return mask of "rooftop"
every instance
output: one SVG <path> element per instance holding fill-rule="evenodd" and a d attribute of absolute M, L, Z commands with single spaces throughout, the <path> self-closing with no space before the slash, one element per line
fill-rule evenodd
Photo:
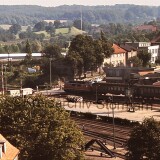
<path fill-rule="evenodd" d="M 14 160 L 17 155 L 18 155 L 20 151 L 10 143 L 0 134 L 0 140 L 1 142 L 5 142 L 6 144 L 6 153 L 3 152 L 2 154 L 2 158 L 0 160 Z"/>

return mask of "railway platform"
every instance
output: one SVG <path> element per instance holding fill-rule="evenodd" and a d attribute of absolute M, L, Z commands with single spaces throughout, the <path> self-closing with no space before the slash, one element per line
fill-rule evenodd
<path fill-rule="evenodd" d="M 135 121 L 142 122 L 145 118 L 149 118 L 152 117 L 157 120 L 160 121 L 160 105 L 158 104 L 141 104 L 139 107 L 136 103 L 134 107 L 134 112 L 129 110 L 131 106 L 122 104 L 114 103 L 116 104 L 95 104 L 92 102 L 79 102 L 75 103 L 67 102 L 64 100 L 62 100 L 62 104 L 65 108 L 67 110 L 81 112 L 89 112 L 98 115 L 103 116 L 107 116 L 112 117 L 114 111 L 114 117 L 122 118 L 123 119 L 127 119 L 131 121 Z"/>

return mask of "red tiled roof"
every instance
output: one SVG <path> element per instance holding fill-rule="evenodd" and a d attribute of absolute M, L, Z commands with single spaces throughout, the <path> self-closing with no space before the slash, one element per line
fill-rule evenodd
<path fill-rule="evenodd" d="M 0 160 L 14 160 L 14 158 L 18 155 L 20 151 L 15 147 L 11 144 L 0 134 L 0 141 L 5 141 L 6 145 L 6 153 L 4 153 L 2 154 L 2 158 Z"/>
<path fill-rule="evenodd" d="M 114 43 L 112 47 L 114 50 L 114 54 L 122 53 L 126 53 L 126 51 L 117 45 L 115 44 Z"/>
<path fill-rule="evenodd" d="M 152 25 L 140 25 L 142 26 L 138 26 L 133 29 L 140 30 L 147 30 L 156 31 L 157 29 L 157 27 Z"/>

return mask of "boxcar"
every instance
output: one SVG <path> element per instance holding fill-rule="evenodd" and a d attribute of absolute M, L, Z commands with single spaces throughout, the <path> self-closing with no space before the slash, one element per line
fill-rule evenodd
<path fill-rule="evenodd" d="M 134 96 L 140 98 L 160 98 L 160 87 L 151 85 L 135 85 L 134 88 Z"/>
<path fill-rule="evenodd" d="M 129 86 L 123 83 L 107 83 L 104 81 L 100 81 L 102 82 L 93 83 L 92 85 L 93 89 L 92 87 L 92 92 L 96 93 L 97 91 L 97 94 L 109 94 L 107 93 L 111 94 L 120 95 L 124 95 L 126 94 L 126 90 L 128 87 Z"/>

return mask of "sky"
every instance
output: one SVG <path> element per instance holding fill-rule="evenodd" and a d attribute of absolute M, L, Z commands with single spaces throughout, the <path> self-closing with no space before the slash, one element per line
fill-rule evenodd
<path fill-rule="evenodd" d="M 160 0 L 0 0 L 0 5 L 36 5 L 50 7 L 58 6 L 63 5 L 74 5 L 72 4 L 81 5 L 87 5 L 91 6 L 102 5 L 107 5 L 124 4 L 132 4 L 141 5 L 156 6 L 160 6 Z"/>

